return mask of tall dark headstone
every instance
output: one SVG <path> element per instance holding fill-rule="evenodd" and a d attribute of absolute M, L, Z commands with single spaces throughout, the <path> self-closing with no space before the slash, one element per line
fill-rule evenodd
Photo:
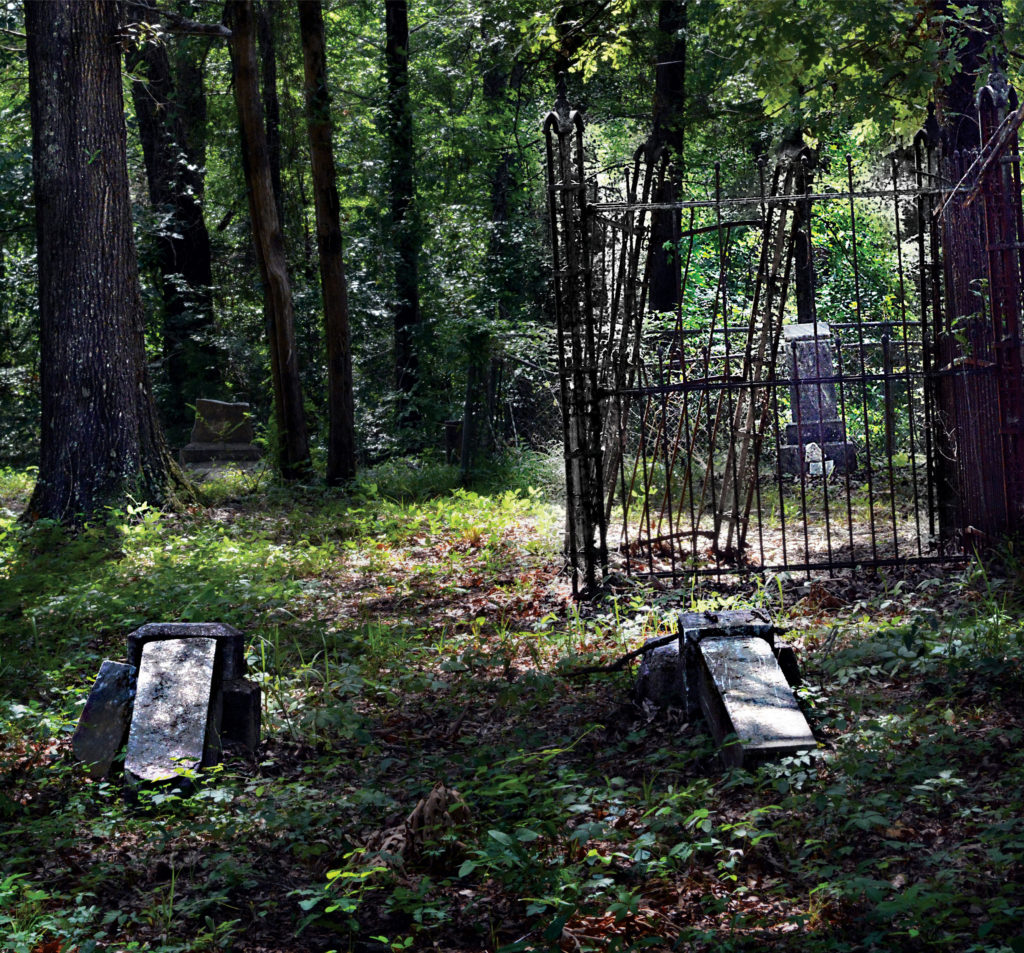
<path fill-rule="evenodd" d="M 791 421 L 785 426 L 785 443 L 780 448 L 780 461 L 783 472 L 792 474 L 827 475 L 833 471 L 850 472 L 856 469 L 856 449 L 847 439 L 845 424 L 840 417 L 837 399 L 835 361 L 831 333 L 827 324 L 819 321 L 815 323 L 788 325 L 783 328 L 786 357 L 790 379 L 790 399 Z"/>

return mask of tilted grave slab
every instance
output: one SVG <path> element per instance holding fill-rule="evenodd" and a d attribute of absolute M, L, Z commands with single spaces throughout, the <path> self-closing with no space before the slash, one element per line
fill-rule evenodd
<path fill-rule="evenodd" d="M 762 637 L 733 635 L 707 638 L 700 642 L 699 696 L 702 712 L 727 764 L 747 768 L 771 760 L 816 748 L 816 741 L 791 689 L 768 643 Z M 723 744 L 733 734 L 737 740 L 731 744 Z"/>
<path fill-rule="evenodd" d="M 250 755 L 255 754 L 260 739 L 262 698 L 259 686 L 246 679 L 245 643 L 242 633 L 230 625 L 223 623 L 148 623 L 128 635 L 128 662 L 139 666 L 144 647 L 154 642 L 188 639 L 212 639 L 217 643 L 216 671 L 223 712 L 220 728 L 222 743 L 227 746 L 237 745 Z"/>
<path fill-rule="evenodd" d="M 153 641 L 143 645 L 136 689 L 136 695 L 125 762 L 126 779 L 133 785 L 173 780 L 219 760 L 220 710 L 220 690 L 215 675 L 217 641 L 208 637 L 186 639 Z"/>
<path fill-rule="evenodd" d="M 129 727 L 135 693 L 136 667 L 122 662 L 104 660 L 88 697 L 72 738 L 72 750 L 76 759 L 89 766 L 89 773 L 95 780 L 107 776 L 114 759 L 122 746 Z"/>
<path fill-rule="evenodd" d="M 680 613 L 678 635 L 667 644 L 654 644 L 644 655 L 636 687 L 638 699 L 650 701 L 660 706 L 676 706 L 683 709 L 690 720 L 703 718 L 719 745 L 734 733 L 740 740 L 721 749 L 727 764 L 748 766 L 817 746 L 790 686 L 799 683 L 799 672 L 791 646 L 775 646 L 775 629 L 768 614 L 759 609 Z"/>

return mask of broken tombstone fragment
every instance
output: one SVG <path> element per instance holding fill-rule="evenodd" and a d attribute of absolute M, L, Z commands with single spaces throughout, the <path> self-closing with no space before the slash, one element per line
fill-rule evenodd
<path fill-rule="evenodd" d="M 244 639 L 239 631 L 223 623 L 152 623 L 133 631 L 127 639 L 128 663 L 104 661 L 71 742 L 77 759 L 88 764 L 94 778 L 104 777 L 128 733 L 125 778 L 135 788 L 144 783 L 177 780 L 188 789 L 193 771 L 219 762 L 224 747 L 238 747 L 251 756 L 259 746 L 261 722 L 261 693 L 259 687 L 245 678 Z"/>
<path fill-rule="evenodd" d="M 135 691 L 136 668 L 128 664 L 104 659 L 88 697 L 72 739 L 72 750 L 77 760 L 89 766 L 89 773 L 95 780 L 105 777 L 124 741 L 130 722 Z"/>

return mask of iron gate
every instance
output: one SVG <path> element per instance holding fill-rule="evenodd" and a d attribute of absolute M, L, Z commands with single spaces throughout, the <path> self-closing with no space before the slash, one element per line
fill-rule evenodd
<path fill-rule="evenodd" d="M 819 156 L 796 142 L 772 165 L 762 159 L 745 176 L 717 165 L 705 181 L 686 183 L 679 202 L 653 202 L 670 170 L 664 157 L 641 146 L 628 167 L 593 171 L 584 158 L 584 123 L 561 96 L 545 123 L 566 462 L 568 556 L 585 588 L 593 588 L 610 565 L 679 582 L 690 577 L 771 570 L 830 571 L 960 558 L 966 495 L 987 480 L 1003 490 L 1024 476 L 1013 462 L 1024 450 L 1018 399 L 1021 224 L 1014 121 L 1005 98 L 982 97 L 982 120 L 989 144 L 980 156 L 956 157 L 963 181 L 954 189 L 943 179 L 936 145 L 925 133 L 879 168 L 860 169 L 849 155 Z M 653 264 L 646 242 L 658 215 L 672 217 L 675 310 L 652 314 L 645 307 Z M 940 254 L 941 242 L 967 244 L 973 227 L 986 236 L 978 262 L 960 262 L 961 285 L 985 306 L 944 318 L 944 286 L 953 282 Z M 981 427 L 1001 452 L 1000 466 L 987 468 L 977 456 L 994 449 L 975 439 L 979 403 L 994 395 L 996 427 Z M 1017 211 L 997 219 L 998 205 L 1015 189 Z"/>

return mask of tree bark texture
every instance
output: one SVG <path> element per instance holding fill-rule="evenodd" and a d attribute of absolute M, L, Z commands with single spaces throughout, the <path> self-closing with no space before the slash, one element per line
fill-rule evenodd
<path fill-rule="evenodd" d="M 1000 290 L 987 288 L 989 276 L 984 202 L 966 203 L 956 194 L 947 202 L 941 221 L 945 295 L 942 333 L 938 334 L 936 362 L 940 368 L 972 367 L 976 373 L 940 375 L 937 385 L 939 408 L 939 487 L 940 525 L 947 536 L 972 528 L 991 540 L 1004 533 L 1009 517 L 1002 488 L 996 491 L 987 477 L 995 473 L 1003 454 L 998 415 L 989 412 L 1000 405 L 992 321 L 992 296 Z M 943 179 L 951 185 L 959 181 L 971 166 L 982 141 L 975 92 L 979 79 L 988 75 L 991 65 L 988 53 L 992 41 L 1001 36 L 1003 19 L 1002 0 L 977 0 L 962 20 L 947 2 L 950 17 L 946 43 L 955 53 L 958 68 L 949 83 L 936 89 L 936 113 L 941 143 Z"/>
<path fill-rule="evenodd" d="M 412 113 L 409 85 L 409 41 L 408 8 L 406 0 L 385 0 L 385 59 L 388 97 L 387 105 L 389 152 L 388 195 L 390 206 L 390 229 L 395 261 L 395 302 L 394 321 L 396 387 L 404 399 L 400 411 L 403 423 L 413 424 L 419 416 L 410 402 L 418 381 L 419 373 L 416 337 L 420 323 L 419 276 L 420 235 L 415 208 L 414 151 Z"/>
<path fill-rule="evenodd" d="M 958 69 L 949 82 L 936 90 L 936 117 L 939 123 L 944 154 L 951 158 L 954 152 L 980 148 L 980 139 L 975 94 L 978 77 L 988 74 L 989 62 L 986 53 L 995 36 L 1001 36 L 1003 27 L 1003 0 L 973 0 L 968 16 L 960 21 L 955 8 L 961 6 L 948 0 L 943 0 L 944 12 L 950 16 L 948 29 L 955 32 L 946 38 L 947 46 L 955 50 Z"/>
<path fill-rule="evenodd" d="M 353 384 L 347 289 L 340 222 L 340 206 L 332 148 L 332 125 L 330 115 L 330 96 L 327 80 L 325 31 L 320 0 L 298 0 L 298 11 L 303 52 L 308 132 L 310 147 L 327 357 L 329 432 L 328 438 L 327 483 L 334 485 L 351 479 L 356 473 Z"/>
<path fill-rule="evenodd" d="M 202 201 L 204 178 L 203 157 L 192 151 L 184 110 L 167 46 L 143 32 L 135 46 L 125 54 L 128 72 L 138 75 L 131 87 L 144 157 L 150 200 L 155 211 L 166 218 L 157 237 L 163 304 L 163 350 L 169 392 L 164 417 L 170 426 L 180 428 L 190 423 L 187 407 L 199 397 L 210 396 L 221 379 L 220 356 L 213 340 L 212 275 L 210 240 L 203 213 Z M 159 22 L 154 4 L 129 6 L 131 20 L 145 27 Z M 195 105 L 195 90 L 190 90 L 191 105 Z"/>
<path fill-rule="evenodd" d="M 669 165 L 653 199 L 659 203 L 672 203 L 679 200 L 682 178 L 682 165 L 684 145 L 686 81 L 686 39 L 687 11 L 686 0 L 660 0 L 658 11 L 658 31 L 662 47 L 656 63 L 652 130 L 649 142 L 652 155 L 661 155 Z M 678 244 L 681 227 L 681 214 L 679 210 L 657 209 L 652 212 L 649 260 L 650 273 L 648 297 L 649 309 L 660 313 L 676 309 L 680 280 Z"/>
<path fill-rule="evenodd" d="M 255 8 L 257 27 L 258 50 L 260 69 L 260 86 L 265 124 L 270 173 L 279 221 L 283 230 L 285 225 L 282 178 L 282 156 L 280 103 L 278 92 L 277 48 L 274 23 L 276 8 L 264 0 Z"/>
<path fill-rule="evenodd" d="M 25 5 L 38 248 L 42 415 L 39 477 L 29 507 L 29 515 L 77 523 L 134 498 L 158 503 L 168 498 L 175 475 L 151 397 L 144 350 L 144 324 L 130 206 L 121 74 L 120 4 L 98 0 L 30 0 Z"/>
<path fill-rule="evenodd" d="M 294 329 L 294 310 L 283 239 L 272 183 L 266 133 L 260 102 L 253 7 L 251 0 L 227 0 L 224 19 L 232 32 L 230 43 L 235 97 L 239 120 L 242 160 L 247 187 L 254 242 L 264 290 L 279 442 L 279 463 L 283 477 L 296 478 L 309 470 L 309 450 Z"/>

